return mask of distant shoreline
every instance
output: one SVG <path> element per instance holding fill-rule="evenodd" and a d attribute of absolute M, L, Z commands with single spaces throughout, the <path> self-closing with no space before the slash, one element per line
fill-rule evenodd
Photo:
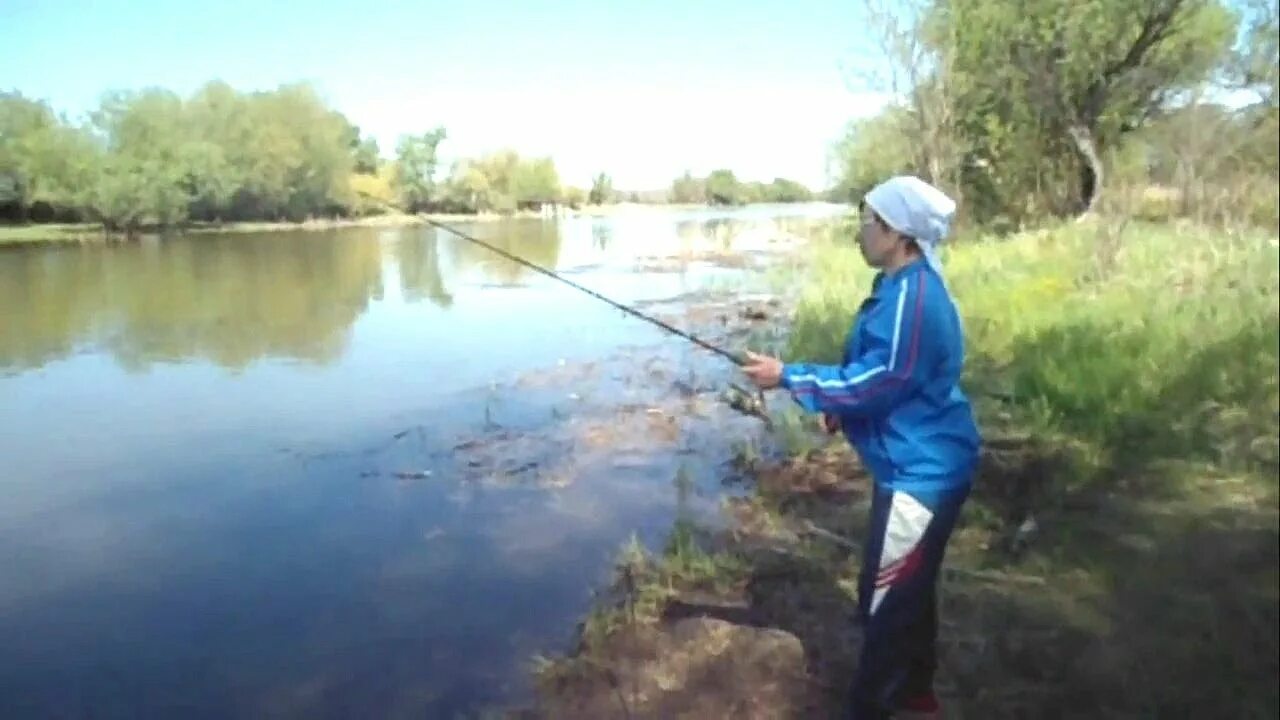
<path fill-rule="evenodd" d="M 195 223 L 173 231 L 179 235 L 236 234 L 293 231 L 318 231 L 360 227 L 387 228 L 424 225 L 427 221 L 464 223 L 491 222 L 514 219 L 581 217 L 606 217 L 628 214 L 706 209 L 717 207 L 704 204 L 664 204 L 618 203 L 561 210 L 559 214 L 544 215 L 536 211 L 521 211 L 505 214 L 487 212 L 475 214 L 430 213 L 420 214 L 393 213 L 356 218 L 311 219 L 299 222 L 261 221 L 232 222 L 219 224 Z M 0 226 L 0 247 L 48 244 L 86 244 L 123 242 L 127 239 L 122 233 L 106 231 L 101 225 L 90 223 L 71 224 L 33 224 L 17 226 Z M 148 228 L 138 232 L 134 237 L 156 237 L 165 234 L 158 229 Z"/>
<path fill-rule="evenodd" d="M 536 213 L 521 212 L 508 215 L 488 214 L 425 214 L 421 215 L 394 213 L 354 218 L 316 218 L 299 222 L 277 221 L 251 221 L 220 223 L 194 223 L 169 231 L 179 235 L 209 235 L 299 231 L 318 231 L 349 228 L 405 227 L 423 225 L 428 219 L 440 222 L 488 222 L 505 218 L 538 217 Z M 127 241 L 123 233 L 106 231 L 101 225 L 90 223 L 71 224 L 34 224 L 19 226 L 0 226 L 0 245 L 63 244 L 85 244 Z M 165 232 L 155 228 L 143 228 L 134 237 L 161 237 Z"/>

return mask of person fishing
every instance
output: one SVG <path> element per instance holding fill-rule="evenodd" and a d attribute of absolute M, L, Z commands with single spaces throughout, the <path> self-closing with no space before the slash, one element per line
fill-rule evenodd
<path fill-rule="evenodd" d="M 858 668 L 850 686 L 850 716 L 856 720 L 902 717 L 934 718 L 940 710 L 932 685 L 936 664 L 937 606 L 936 583 L 945 548 L 970 489 L 982 441 L 970 403 L 959 384 L 964 358 L 963 334 L 958 313 L 942 277 L 936 246 L 945 238 L 957 205 L 944 192 L 913 176 L 896 176 L 871 189 L 863 199 L 858 243 L 865 262 L 877 270 L 869 295 L 854 316 L 840 365 L 788 362 L 749 351 L 742 370 L 761 389 L 783 388 L 806 412 L 821 413 L 828 433 L 842 431 L 872 476 L 874 488 L 858 586 L 858 614 L 864 628 Z"/>

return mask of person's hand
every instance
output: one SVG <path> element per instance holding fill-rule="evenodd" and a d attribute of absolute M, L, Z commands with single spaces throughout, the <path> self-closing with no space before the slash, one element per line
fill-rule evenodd
<path fill-rule="evenodd" d="M 824 430 L 829 434 L 836 434 L 841 428 L 841 422 L 839 417 L 830 413 L 823 413 L 822 418 L 822 425 Z"/>
<path fill-rule="evenodd" d="M 744 373 L 756 386 L 762 389 L 769 389 L 777 387 L 780 383 L 782 372 L 783 364 L 779 359 L 747 351 L 746 356 L 746 362 L 742 368 Z"/>

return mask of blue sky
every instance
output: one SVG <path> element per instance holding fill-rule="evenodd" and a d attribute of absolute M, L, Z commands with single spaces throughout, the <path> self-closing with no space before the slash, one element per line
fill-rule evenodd
<path fill-rule="evenodd" d="M 93 107 L 104 90 L 161 86 L 186 94 L 215 77 L 242 89 L 268 88 L 294 80 L 311 80 L 331 104 L 377 138 L 386 154 L 399 134 L 444 125 L 449 136 L 441 150 L 446 160 L 510 146 L 523 154 L 552 155 L 566 183 L 586 185 L 594 172 L 609 172 L 621 188 L 660 188 L 686 169 L 700 175 L 723 166 L 748 179 L 795 178 L 817 187 L 825 184 L 826 151 L 852 117 L 876 111 L 883 100 L 877 95 L 852 91 L 845 68 L 860 46 L 856 0 L 802 0 L 601 2 L 461 0 L 451 2 L 339 1 L 116 2 L 0 0 L 0 89 L 16 89 L 75 116 Z"/>

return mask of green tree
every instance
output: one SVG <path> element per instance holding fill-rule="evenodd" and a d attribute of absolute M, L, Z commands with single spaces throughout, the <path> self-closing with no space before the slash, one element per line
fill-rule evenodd
<path fill-rule="evenodd" d="M 770 191 L 769 187 L 758 181 L 740 182 L 738 202 L 742 204 L 749 204 L 765 202 L 770 199 Z"/>
<path fill-rule="evenodd" d="M 913 136 L 911 120 L 907 111 L 900 107 L 890 107 L 878 115 L 854 121 L 849 124 L 844 135 L 836 144 L 833 153 L 839 179 L 834 193 L 835 197 L 844 202 L 856 202 L 876 184 L 891 176 L 916 170 L 911 166 L 914 156 L 909 139 Z"/>
<path fill-rule="evenodd" d="M 396 182 L 402 203 L 407 210 L 415 212 L 426 207 L 433 201 L 435 193 L 435 174 L 438 162 L 437 151 L 439 144 L 447 137 L 444 128 L 438 128 L 422 134 L 402 137 L 397 145 L 397 171 Z"/>
<path fill-rule="evenodd" d="M 553 161 L 550 157 L 527 160 L 521 160 L 516 163 L 512 173 L 510 191 L 517 207 L 535 207 L 558 202 L 560 197 L 560 184 L 558 174 Z"/>
<path fill-rule="evenodd" d="M 608 175 L 602 172 L 594 178 L 591 189 L 588 195 L 588 201 L 594 205 L 601 205 L 612 201 L 614 197 L 614 192 L 611 179 Z"/>
<path fill-rule="evenodd" d="M 1033 205 L 1034 188 L 1061 184 L 1067 191 L 1050 204 L 1050 210 L 1093 209 L 1103 189 L 1103 149 L 1142 125 L 1178 93 L 1207 79 L 1221 64 L 1230 46 L 1233 23 L 1231 14 L 1216 0 L 1094 0 L 1077 3 L 1043 0 L 1014 5 L 996 0 L 950 0 L 936 4 L 928 33 L 931 43 L 951 43 L 952 66 L 942 84 L 954 94 L 955 123 L 970 145 L 967 183 L 988 196 L 987 212 L 1021 215 Z"/>
<path fill-rule="evenodd" d="M 314 214 L 346 214 L 357 204 L 349 183 L 354 164 L 350 146 L 352 126 L 341 114 L 330 109 L 308 83 L 287 84 L 273 91 L 240 94 L 224 83 L 211 83 L 197 92 L 189 103 L 190 126 L 195 137 L 207 139 L 219 148 L 222 158 L 215 188 L 234 187 L 228 200 L 219 203 L 197 202 L 193 216 L 203 219 L 301 219 Z"/>
<path fill-rule="evenodd" d="M 345 215 L 357 210 L 357 198 L 350 184 L 353 169 L 377 169 L 377 147 L 341 114 L 329 107 L 307 83 L 286 84 L 270 91 L 240 93 L 221 81 L 206 84 L 185 101 L 174 93 L 157 88 L 106 93 L 85 127 L 75 126 L 55 116 L 48 106 L 8 92 L 0 96 L 0 202 L 5 217 L 22 221 L 32 209 L 53 208 L 40 215 L 93 217 L 110 227 L 128 230 L 151 224 L 170 226 L 187 220 L 302 219 L 316 214 Z"/>
<path fill-rule="evenodd" d="M 492 192 L 487 175 L 475 161 L 465 160 L 454 163 L 443 190 L 442 206 L 449 211 L 458 212 L 475 212 L 490 207 Z"/>
<path fill-rule="evenodd" d="M 378 172 L 380 161 L 379 148 L 375 138 L 363 135 L 359 127 L 342 118 L 344 125 L 344 140 L 351 153 L 355 172 L 359 174 L 374 175 Z"/>
<path fill-rule="evenodd" d="M 562 201 L 568 206 L 576 209 L 582 206 L 588 199 L 588 192 L 579 187 L 570 186 L 563 188 Z"/>
<path fill-rule="evenodd" d="M 443 204 L 452 210 L 469 212 L 486 211 L 508 213 L 520 208 L 530 208 L 561 201 L 565 194 L 561 187 L 558 173 L 551 158 L 522 159 L 513 149 L 503 149 L 478 158 L 463 160 L 455 163 L 443 191 Z"/>
<path fill-rule="evenodd" d="M 78 193 L 90 182 L 91 162 L 96 149 L 93 140 L 84 129 L 71 126 L 56 116 L 47 103 L 31 100 L 16 92 L 0 93 L 0 212 L 17 221 L 27 221 L 32 206 L 39 204 L 49 207 L 49 215 L 63 215 L 74 212 Z"/>
<path fill-rule="evenodd" d="M 742 203 L 743 190 L 732 170 L 719 169 L 712 172 L 706 179 L 705 190 L 708 202 L 715 205 L 736 205 Z"/>
<path fill-rule="evenodd" d="M 328 107 L 309 84 L 290 84 L 267 96 L 270 109 L 277 125 L 287 127 L 292 120 L 293 126 L 291 135 L 298 153 L 289 164 L 286 186 L 289 190 L 285 216 L 292 220 L 301 220 L 312 214 L 345 215 L 356 202 L 348 184 L 354 163 L 348 147 L 344 146 L 344 130 L 349 125 L 342 115 Z"/>
<path fill-rule="evenodd" d="M 195 154 L 187 145 L 195 140 L 186 127 L 182 101 L 176 94 L 164 90 L 152 89 L 138 92 L 114 92 L 106 95 L 92 117 L 93 126 L 105 140 L 107 150 L 96 163 L 96 181 L 85 202 L 89 210 L 109 228 L 132 231 L 146 222 L 167 226 L 186 220 L 194 190 L 202 183 L 190 164 Z"/>
<path fill-rule="evenodd" d="M 681 204 L 701 203 L 706 201 L 705 187 L 703 182 L 693 177 L 687 170 L 683 175 L 674 181 L 669 194 L 671 202 Z"/>
<path fill-rule="evenodd" d="M 375 138 L 367 136 L 359 141 L 353 152 L 354 168 L 357 173 L 373 175 L 378 172 L 380 161 L 379 148 Z"/>
<path fill-rule="evenodd" d="M 1243 40 L 1233 57 L 1227 74 L 1237 87 L 1255 91 L 1259 98 L 1259 105 L 1274 111 L 1280 103 L 1280 3 L 1275 0 L 1248 0 L 1244 4 Z"/>
<path fill-rule="evenodd" d="M 764 193 L 765 198 L 771 202 L 784 203 L 806 202 L 812 199 L 813 195 L 809 189 L 799 182 L 783 178 L 775 178 L 770 185 L 765 188 Z"/>

